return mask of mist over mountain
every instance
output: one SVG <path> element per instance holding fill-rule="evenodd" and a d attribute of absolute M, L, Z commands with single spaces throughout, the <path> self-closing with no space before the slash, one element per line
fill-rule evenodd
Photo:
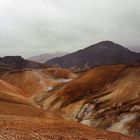
<path fill-rule="evenodd" d="M 57 52 L 53 53 L 45 53 L 38 55 L 30 57 L 27 59 L 38 62 L 43 63 L 49 60 L 50 59 L 57 57 L 58 57 L 68 54 L 65 52 Z"/>
<path fill-rule="evenodd" d="M 93 66 L 97 66 L 109 64 L 114 64 L 125 63 L 140 60 L 140 53 L 133 52 L 126 48 L 122 46 L 111 41 L 104 41 L 97 43 L 86 48 L 64 56 L 51 59 L 46 62 L 46 64 L 51 65 L 56 65 L 56 64 L 60 66 L 61 67 L 69 68 L 76 67 L 81 67 L 88 66 L 92 67 Z"/>
<path fill-rule="evenodd" d="M 93 42 L 98 42 L 104 40 L 113 40 L 113 41 L 128 47 L 130 49 L 137 51 L 134 46 L 139 46 L 140 42 L 139 38 L 140 34 L 140 28 L 139 30 L 140 20 L 139 21 L 140 13 L 140 0 L 105 0 L 107 1 L 99 0 L 79 0 L 75 1 L 67 0 L 59 0 L 61 1 L 53 0 L 19 0 L 0 0 L 0 52 L 0 56 L 11 55 L 20 55 L 26 57 L 26 58 L 46 52 L 48 53 L 58 51 L 70 52 L 78 50 L 85 47 L 89 45 Z"/>

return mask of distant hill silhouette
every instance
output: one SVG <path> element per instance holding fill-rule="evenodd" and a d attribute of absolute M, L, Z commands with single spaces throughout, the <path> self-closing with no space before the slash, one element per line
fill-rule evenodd
<path fill-rule="evenodd" d="M 46 64 L 51 65 L 56 65 L 56 64 L 62 67 L 69 68 L 75 67 L 96 66 L 104 65 L 109 64 L 116 64 L 130 62 L 140 60 L 140 53 L 136 53 L 129 50 L 130 49 L 125 48 L 122 46 L 113 42 L 109 41 L 103 41 L 96 44 L 90 46 L 86 48 L 75 52 L 70 54 L 64 55 L 66 56 L 58 57 L 54 58 L 47 61 Z"/>
<path fill-rule="evenodd" d="M 30 68 L 34 69 L 39 68 L 43 68 L 47 67 L 46 64 L 43 64 L 36 62 L 28 60 L 25 59 L 20 56 L 7 56 L 0 58 L 0 68 Z"/>
<path fill-rule="evenodd" d="M 50 59 L 57 57 L 59 57 L 63 56 L 67 54 L 66 52 L 57 52 L 53 53 L 46 53 L 35 56 L 33 56 L 27 59 L 38 62 L 43 63 Z"/>

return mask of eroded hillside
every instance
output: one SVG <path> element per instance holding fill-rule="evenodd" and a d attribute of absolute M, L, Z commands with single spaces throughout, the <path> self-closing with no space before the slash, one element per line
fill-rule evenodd
<path fill-rule="evenodd" d="M 112 140 L 112 139 L 119 140 L 121 139 L 126 140 L 133 140 L 140 135 L 139 121 L 140 89 L 140 67 L 139 62 L 132 65 L 128 64 L 124 65 L 111 65 L 99 67 L 80 73 L 74 73 L 67 69 L 55 68 L 33 69 L 9 69 L 0 73 L 1 80 L 0 81 L 0 137 L 2 140 L 21 139 L 26 139 L 28 140 L 36 138 L 38 140 L 43 140 L 47 139 L 56 140 L 62 139 L 67 140 L 95 140 L 99 139 Z M 129 137 L 116 133 L 109 132 L 105 130 L 117 132 L 127 135 L 130 135 L 134 137 Z M 95 129 L 94 127 L 98 128 L 100 129 Z"/>
<path fill-rule="evenodd" d="M 37 107 L 32 104 L 26 99 L 22 96 L 16 94 L 18 93 L 14 93 L 13 90 L 8 89 L 6 92 L 2 91 L 0 93 L 0 139 L 3 140 L 22 140 L 20 139 L 27 140 L 35 139 L 38 140 L 47 140 L 45 139 L 57 140 L 61 139 L 66 140 L 83 140 L 81 139 L 91 140 L 104 139 L 109 140 L 113 138 L 117 140 L 123 139 L 126 140 L 134 140 L 134 138 L 129 137 L 125 136 L 115 133 L 111 133 L 106 131 L 98 130 L 82 125 L 81 124 L 68 121 L 64 121 L 64 119 L 60 118 L 57 116 L 44 110 Z"/>
<path fill-rule="evenodd" d="M 41 69 L 37 70 L 33 69 L 23 69 L 11 70 L 1 74 L 1 79 L 21 89 L 27 93 L 28 95 L 28 97 L 30 97 L 36 94 L 38 94 L 49 90 L 58 85 L 66 82 L 70 80 L 71 80 L 76 77 L 76 75 L 68 70 L 63 69 L 59 68 L 44 68 L 46 69 Z"/>
<path fill-rule="evenodd" d="M 40 105 L 45 109 L 49 111 L 56 112 L 62 116 L 66 119 L 74 120 L 90 126 L 91 126 L 117 132 L 128 135 L 140 136 L 139 112 L 140 110 L 140 67 L 139 63 L 137 63 L 132 65 L 128 64 L 124 65 L 111 65 L 99 67 L 93 69 L 87 72 L 78 78 L 58 88 L 42 94 L 36 97 L 36 101 L 38 105 Z"/>

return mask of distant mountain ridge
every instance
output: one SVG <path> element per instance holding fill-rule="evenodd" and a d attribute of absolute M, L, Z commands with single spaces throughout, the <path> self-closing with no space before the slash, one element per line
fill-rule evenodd
<path fill-rule="evenodd" d="M 66 52 L 57 52 L 53 53 L 46 53 L 35 56 L 33 56 L 27 59 L 38 62 L 43 63 L 49 60 L 50 59 L 57 57 L 63 56 L 67 54 Z"/>
<path fill-rule="evenodd" d="M 111 41 L 104 41 L 97 43 L 86 48 L 64 56 L 51 59 L 46 62 L 45 63 L 49 65 L 56 65 L 56 64 L 60 66 L 61 67 L 67 68 L 78 67 L 91 66 L 89 67 L 96 66 L 97 66 L 109 64 L 114 64 L 125 63 L 140 60 L 140 53 L 137 53 L 133 52 L 126 48 L 122 46 Z"/>
<path fill-rule="evenodd" d="M 48 66 L 45 64 L 40 63 L 28 60 L 25 59 L 20 56 L 4 56 L 6 57 L 1 57 L 0 60 L 0 68 L 9 68 L 7 69 L 12 68 L 30 68 L 34 69 L 39 68 L 44 68 Z"/>

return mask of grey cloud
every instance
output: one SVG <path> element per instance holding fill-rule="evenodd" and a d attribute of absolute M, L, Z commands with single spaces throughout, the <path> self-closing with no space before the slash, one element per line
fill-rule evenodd
<path fill-rule="evenodd" d="M 131 49 L 136 51 L 140 51 L 140 39 L 139 41 L 140 33 L 140 5 L 140 1 L 138 0 L 98 0 L 77 0 L 75 1 L 67 0 L 6 0 L 1 0 L 0 3 L 0 55 L 21 55 L 27 57 L 38 54 L 46 52 L 53 52 L 58 51 L 71 52 L 85 47 L 96 42 L 104 40 L 111 40 L 121 44 Z"/>

